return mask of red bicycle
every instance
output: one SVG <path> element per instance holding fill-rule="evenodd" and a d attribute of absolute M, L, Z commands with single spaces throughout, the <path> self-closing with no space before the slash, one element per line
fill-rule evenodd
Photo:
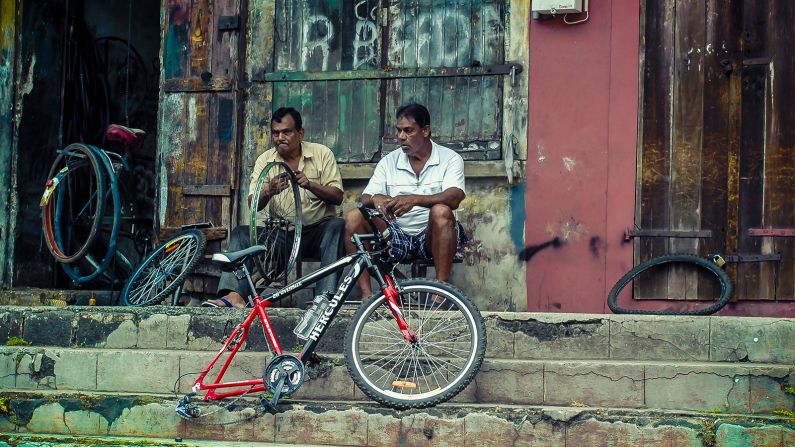
<path fill-rule="evenodd" d="M 358 204 L 374 233 L 351 236 L 358 251 L 294 281 L 266 298 L 258 295 L 245 262 L 268 249 L 260 245 L 236 252 L 214 254 L 213 259 L 221 268 L 247 280 L 251 293 L 248 298 L 251 309 L 247 316 L 231 333 L 218 353 L 199 374 L 189 393 L 177 401 L 176 411 L 182 417 L 193 420 L 212 414 L 202 409 L 203 403 L 259 392 L 271 393 L 271 398 L 261 397 L 260 402 L 267 411 L 275 412 L 280 399 L 289 396 L 299 389 L 305 377 L 304 362 L 312 356 L 316 347 L 348 296 L 359 275 L 366 269 L 381 289 L 360 306 L 348 326 L 344 343 L 347 367 L 356 385 L 369 397 L 386 406 L 398 409 L 424 408 L 449 400 L 469 384 L 482 364 L 486 346 L 485 326 L 479 311 L 465 295 L 453 286 L 442 281 L 423 279 L 395 282 L 391 275 L 392 265 L 381 261 L 379 255 L 388 248 L 389 231 L 379 232 L 372 220 L 381 214 Z M 343 278 L 333 296 L 317 298 L 294 332 L 306 341 L 299 355 L 284 353 L 265 310 L 294 291 L 349 266 L 350 270 Z M 264 368 L 263 376 L 247 380 L 226 382 L 222 379 L 232 360 L 247 338 L 255 319 L 260 321 L 270 350 L 275 354 Z"/>

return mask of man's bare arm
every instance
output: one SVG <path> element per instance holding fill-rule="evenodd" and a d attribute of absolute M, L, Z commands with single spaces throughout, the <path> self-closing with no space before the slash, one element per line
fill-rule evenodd
<path fill-rule="evenodd" d="M 393 198 L 385 204 L 385 209 L 399 217 L 410 211 L 414 206 L 430 208 L 435 205 L 440 204 L 446 205 L 453 210 L 457 209 L 461 202 L 465 197 L 464 191 L 456 187 L 451 187 L 439 193 L 430 195 L 405 195 L 397 196 Z"/>

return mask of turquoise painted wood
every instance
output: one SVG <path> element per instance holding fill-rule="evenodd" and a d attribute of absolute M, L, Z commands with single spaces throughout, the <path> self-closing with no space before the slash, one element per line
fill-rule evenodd
<path fill-rule="evenodd" d="M 440 75 L 445 69 L 477 69 L 484 66 L 504 64 L 506 10 L 502 2 L 494 0 L 390 0 L 383 9 L 380 0 L 276 0 L 273 18 L 273 66 L 256 70 L 262 74 L 257 80 L 275 80 L 267 73 L 282 72 L 285 82 L 274 82 L 272 107 L 293 106 L 302 112 L 308 140 L 319 142 L 331 147 L 341 162 L 374 162 L 397 146 L 394 136 L 394 112 L 400 105 L 410 102 L 424 103 L 431 113 L 435 140 L 458 150 L 468 160 L 502 159 L 502 95 L 504 74 L 483 74 L 454 76 Z M 404 75 L 392 79 L 394 71 L 403 72 L 418 69 L 418 78 Z M 323 73 L 339 73 L 333 80 Z"/>

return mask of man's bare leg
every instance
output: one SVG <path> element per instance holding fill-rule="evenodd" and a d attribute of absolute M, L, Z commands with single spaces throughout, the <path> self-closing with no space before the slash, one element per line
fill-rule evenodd
<path fill-rule="evenodd" d="M 453 260 L 457 247 L 456 220 L 451 209 L 444 205 L 435 205 L 430 209 L 428 229 L 428 234 L 426 240 L 426 250 L 429 249 L 433 259 L 436 273 L 436 279 L 444 281 L 448 281 L 452 268 Z"/>
<path fill-rule="evenodd" d="M 356 252 L 356 247 L 351 239 L 351 234 L 358 234 L 371 233 L 372 231 L 361 212 L 357 209 L 351 209 L 345 216 L 345 229 L 344 240 L 346 253 L 352 253 Z M 367 271 L 363 271 L 358 278 L 358 283 L 362 292 L 362 300 L 366 299 L 373 294 L 370 281 L 370 276 Z"/>

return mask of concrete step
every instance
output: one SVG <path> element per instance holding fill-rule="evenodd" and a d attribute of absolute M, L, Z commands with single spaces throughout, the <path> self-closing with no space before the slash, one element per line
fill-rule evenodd
<path fill-rule="evenodd" d="M 487 357 L 498 359 L 650 360 L 736 362 L 786 364 L 795 364 L 795 319 L 736 317 L 670 317 L 577 314 L 497 313 L 484 312 L 488 341 Z M 190 350 L 216 351 L 224 337 L 246 314 L 241 310 L 154 306 L 149 308 L 71 306 L 63 308 L 0 306 L 0 342 L 15 337 L 36 346 L 135 349 Z M 292 332 L 302 312 L 294 309 L 272 309 L 271 319 L 283 345 L 289 348 L 298 342 Z M 344 310 L 329 329 L 320 346 L 320 352 L 342 353 L 341 341 L 353 310 Z M 266 351 L 262 330 L 253 330 L 246 349 L 250 351 Z"/>
<path fill-rule="evenodd" d="M 390 446 L 562 446 L 735 447 L 739 446 L 782 447 L 795 445 L 795 425 L 785 416 L 762 417 L 743 414 L 664 411 L 613 408 L 505 406 L 448 404 L 425 410 L 394 411 L 365 402 L 296 402 L 283 405 L 276 414 L 259 411 L 255 401 L 245 400 L 234 410 L 222 409 L 213 415 L 213 422 L 226 421 L 228 425 L 204 425 L 181 419 L 175 414 L 173 400 L 150 394 L 71 394 L 38 391 L 34 393 L 4 393 L 2 398 L 6 411 L 0 413 L 0 442 L 14 435 L 35 439 L 35 434 L 82 436 L 142 437 L 169 440 L 182 437 L 183 445 L 195 445 L 197 440 L 215 440 L 235 443 L 276 442 L 291 445 Z M 236 445 L 214 442 L 206 445 Z"/>
<path fill-rule="evenodd" d="M 758 414 L 782 410 L 795 411 L 795 368 L 790 365 L 752 363 L 601 360 L 534 360 L 487 358 L 473 382 L 454 399 L 458 402 L 473 403 L 538 405 L 570 405 L 574 403 L 592 406 L 708 411 L 714 410 Z M 196 375 L 215 355 L 209 351 L 195 351 L 36 347 L 0 347 L 0 388 L 38 390 L 170 393 L 176 388 L 180 393 L 187 393 Z M 366 399 L 350 378 L 345 360 L 341 355 L 325 354 L 321 363 L 308 368 L 308 378 L 296 394 L 297 398 L 350 401 Z M 261 376 L 269 358 L 269 354 L 257 352 L 240 352 L 224 377 L 226 381 L 250 379 Z"/>
<path fill-rule="evenodd" d="M 100 447 L 126 447 L 135 446 L 160 447 L 286 447 L 296 445 L 294 444 L 263 442 L 213 440 L 184 440 L 180 438 L 169 439 L 161 438 L 122 436 L 89 436 L 71 435 L 0 433 L 0 447 L 81 447 L 85 446 Z M 320 444 L 302 444 L 303 447 L 320 447 Z"/>

